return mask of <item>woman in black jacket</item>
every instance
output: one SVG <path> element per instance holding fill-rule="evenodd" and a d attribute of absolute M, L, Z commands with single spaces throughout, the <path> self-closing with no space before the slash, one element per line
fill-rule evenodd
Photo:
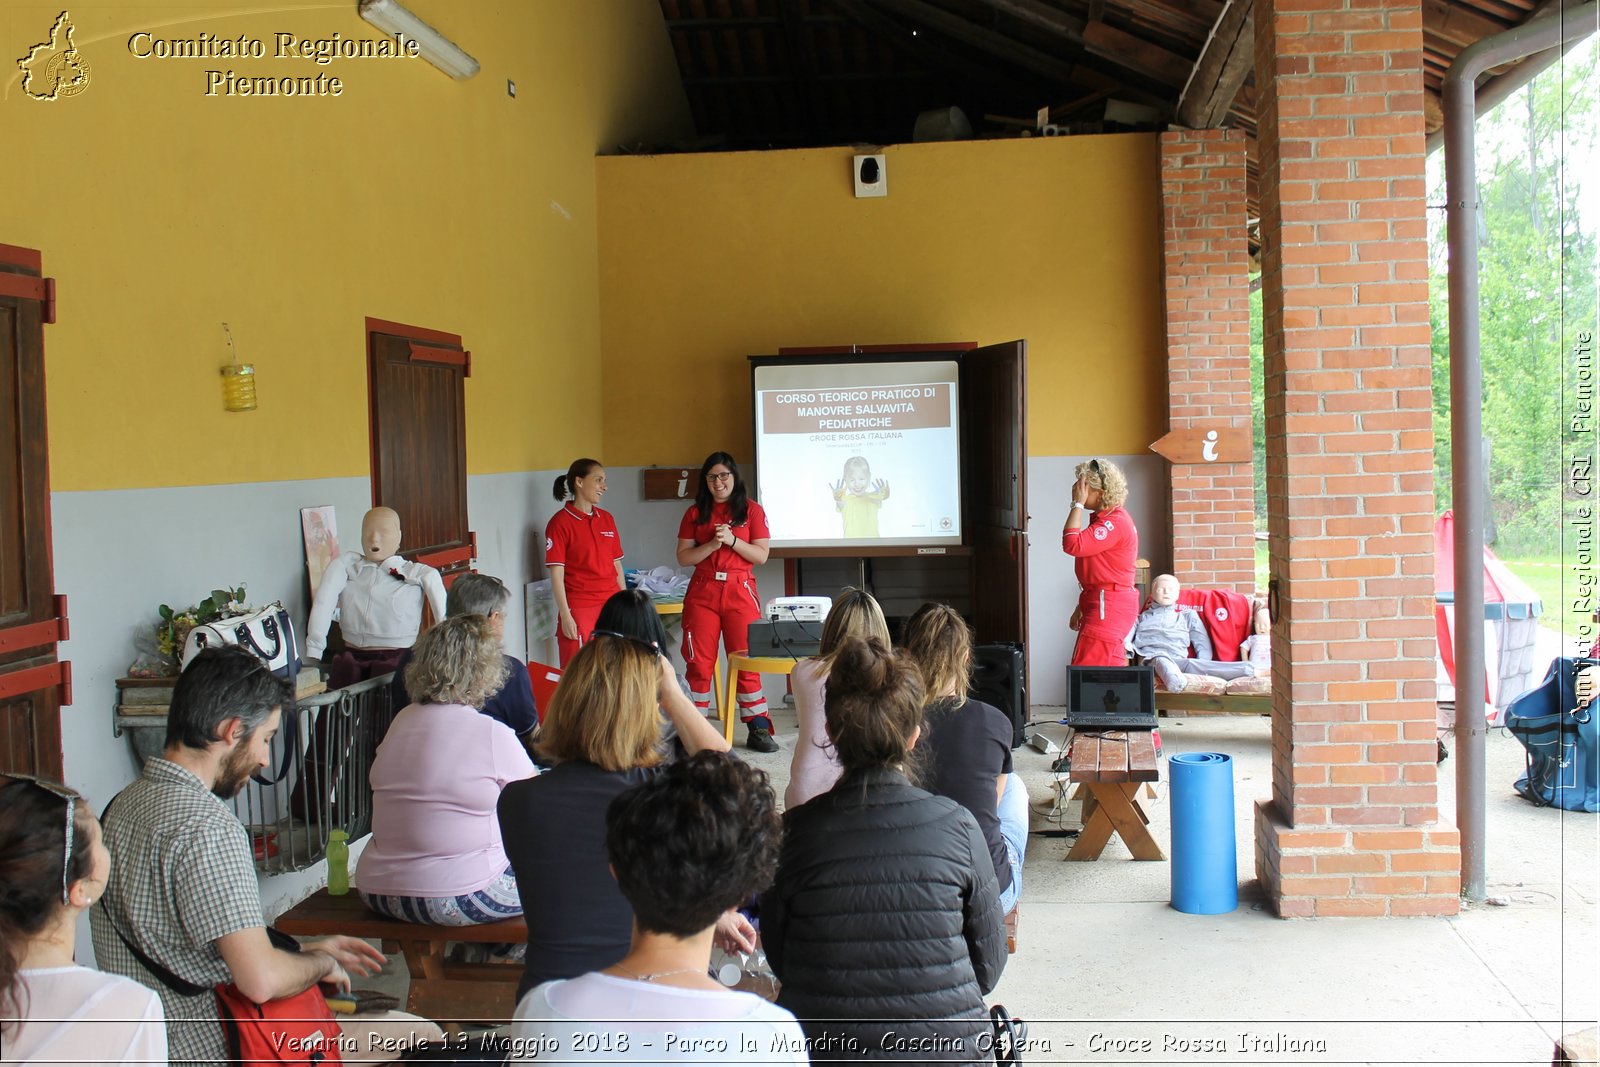
<path fill-rule="evenodd" d="M 915 665 L 890 654 L 878 640 L 852 637 L 839 644 L 825 700 L 826 730 L 845 772 L 834 788 L 785 814 L 785 836 L 774 887 L 760 898 L 762 944 L 782 986 L 778 1002 L 801 1021 L 814 1060 L 869 1058 L 975 1064 L 993 1061 L 988 1016 L 982 997 L 996 985 L 1007 957 L 994 867 L 983 835 L 971 813 L 955 802 L 912 786 L 904 770 L 921 728 L 923 688 Z"/>

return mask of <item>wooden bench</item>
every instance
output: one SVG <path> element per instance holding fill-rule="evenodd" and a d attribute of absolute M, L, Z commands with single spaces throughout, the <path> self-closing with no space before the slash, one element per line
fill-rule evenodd
<path fill-rule="evenodd" d="M 369 909 L 355 892 L 337 897 L 322 889 L 278 918 L 274 925 L 282 932 L 299 937 L 320 937 L 338 934 L 397 943 L 404 956 L 410 976 L 407 1011 L 439 1022 L 453 1032 L 461 1022 L 503 1022 L 511 1018 L 515 1008 L 517 985 L 523 974 L 522 962 L 469 964 L 446 961 L 444 954 L 446 942 L 499 943 L 525 943 L 528 931 L 522 917 L 489 924 L 451 927 L 402 922 L 385 917 Z"/>
<path fill-rule="evenodd" d="M 1220 715 L 1225 714 L 1270 716 L 1272 711 L 1272 697 L 1270 693 L 1254 694 L 1217 694 L 1182 692 L 1175 693 L 1157 689 L 1155 696 L 1155 702 L 1158 713 L 1165 716 L 1176 714 L 1203 715 Z"/>
<path fill-rule="evenodd" d="M 1080 784 L 1076 794 L 1083 802 L 1083 828 L 1065 859 L 1084 861 L 1098 859 L 1114 831 L 1120 836 L 1136 860 L 1163 861 L 1166 855 L 1148 831 L 1148 819 L 1136 799 L 1141 784 L 1159 781 L 1158 762 L 1151 731 L 1074 731 L 1070 739 L 1070 781 Z"/>

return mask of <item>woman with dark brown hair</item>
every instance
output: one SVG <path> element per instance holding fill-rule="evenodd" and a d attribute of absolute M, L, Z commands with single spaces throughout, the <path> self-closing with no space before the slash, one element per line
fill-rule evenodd
<path fill-rule="evenodd" d="M 849 637 L 836 650 L 825 699 L 826 727 L 844 770 L 835 788 L 784 814 L 785 836 L 774 887 L 760 898 L 762 943 L 782 987 L 777 1003 L 799 1018 L 813 1049 L 843 1050 L 850 1057 L 967 1064 L 991 1062 L 990 1025 L 982 996 L 994 988 L 1006 961 L 1006 948 L 993 863 L 976 819 L 958 803 L 912 786 L 905 769 L 922 730 L 923 688 L 917 669 L 907 658 L 894 656 L 877 640 Z"/>
<path fill-rule="evenodd" d="M 107 1064 L 167 1063 L 168 1045 L 161 999 L 153 991 L 128 979 L 74 964 L 77 922 L 104 890 L 110 871 L 110 856 L 102 843 L 100 825 L 77 792 L 55 782 L 20 775 L 0 775 L 0 1061 L 7 1063 Z"/>

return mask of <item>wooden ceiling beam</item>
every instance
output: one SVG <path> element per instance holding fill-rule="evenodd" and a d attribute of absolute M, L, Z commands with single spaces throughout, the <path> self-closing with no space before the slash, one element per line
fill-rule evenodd
<path fill-rule="evenodd" d="M 1200 129 L 1221 126 L 1229 114 L 1234 101 L 1253 68 L 1254 58 L 1253 35 L 1253 3 L 1249 0 L 1230 0 L 1213 29 L 1185 85 L 1177 107 L 1177 121 L 1184 126 Z"/>
<path fill-rule="evenodd" d="M 1509 28 L 1500 22 L 1482 16 L 1468 9 L 1445 0 L 1422 0 L 1424 31 L 1454 44 L 1458 50 L 1479 40 Z"/>
<path fill-rule="evenodd" d="M 896 11 L 928 28 L 1062 85 L 1071 83 L 1074 64 L 1024 44 L 1007 35 L 988 28 L 961 16 L 920 0 L 876 0 L 876 5 Z"/>
<path fill-rule="evenodd" d="M 798 94 L 803 102 L 805 131 L 808 137 L 814 138 L 820 135 L 825 123 L 822 93 L 818 82 L 814 46 L 797 0 L 777 0 L 783 29 L 782 44 Z"/>
<path fill-rule="evenodd" d="M 1117 68 L 1138 74 L 1154 83 L 1169 86 L 1181 86 L 1191 67 L 1188 61 L 1156 44 L 1142 40 L 1101 23 L 1091 7 L 1088 20 L 1038 0 L 982 0 L 989 6 L 1035 28 L 1045 30 Z M 1073 75 L 1078 81 L 1084 81 L 1081 67 Z"/>
<path fill-rule="evenodd" d="M 1045 30 L 1081 46 L 1083 42 L 1084 20 L 1071 13 L 1038 0 L 983 0 L 990 6 L 1034 27 Z"/>
<path fill-rule="evenodd" d="M 910 56 L 919 64 L 937 64 L 961 76 L 974 85 L 1003 94 L 1025 97 L 1039 95 L 1038 87 L 995 65 L 980 62 L 945 47 L 928 36 L 912 37 L 908 29 L 863 0 L 830 0 L 833 6 L 849 19 L 896 50 Z"/>
<path fill-rule="evenodd" d="M 1175 87 L 1183 87 L 1193 66 L 1188 60 L 1158 45 L 1116 28 L 1104 22 L 1087 23 L 1083 32 L 1084 46 L 1089 53 L 1163 84 Z"/>

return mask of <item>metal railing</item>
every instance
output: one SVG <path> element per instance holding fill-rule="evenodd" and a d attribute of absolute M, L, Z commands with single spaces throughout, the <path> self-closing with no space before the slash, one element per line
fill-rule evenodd
<path fill-rule="evenodd" d="M 393 718 L 389 673 L 334 691 L 309 696 L 297 702 L 293 723 L 286 719 L 272 743 L 271 763 L 231 801 L 235 811 L 249 833 L 258 870 L 264 874 L 276 874 L 307 869 L 324 858 L 330 832 L 342 829 L 352 840 L 370 831 L 372 808 L 370 771 L 375 753 Z"/>

